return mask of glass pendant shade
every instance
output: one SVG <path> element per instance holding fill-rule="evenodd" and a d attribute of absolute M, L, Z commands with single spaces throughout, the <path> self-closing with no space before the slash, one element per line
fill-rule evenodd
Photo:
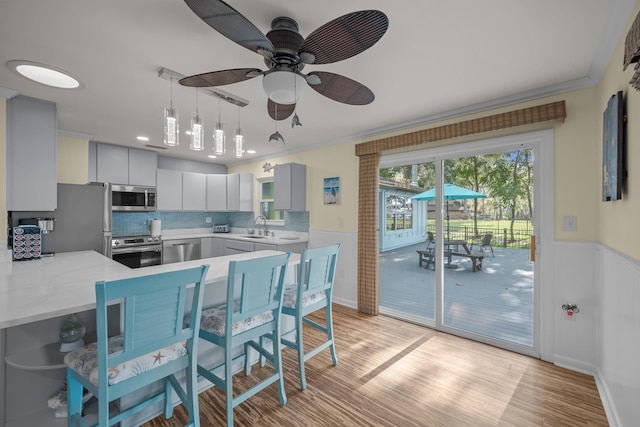
<path fill-rule="evenodd" d="M 177 109 L 169 108 L 164 108 L 164 145 L 171 147 L 179 146 L 179 118 Z"/>
<path fill-rule="evenodd" d="M 244 152 L 243 148 L 244 138 L 242 134 L 242 131 L 239 127 L 236 131 L 236 135 L 234 137 L 234 152 L 235 158 L 242 158 Z"/>
<path fill-rule="evenodd" d="M 204 131 L 202 122 L 201 118 L 197 113 L 193 113 L 191 118 L 191 122 L 190 149 L 196 151 L 200 151 L 204 150 Z"/>
<path fill-rule="evenodd" d="M 283 104 L 288 105 L 297 103 L 304 95 L 308 86 L 305 79 L 300 75 L 290 71 L 274 71 L 264 75 L 263 80 L 263 88 L 267 96 L 273 101 L 279 104 Z"/>
<path fill-rule="evenodd" d="M 222 124 L 219 122 L 216 124 L 216 128 L 213 135 L 214 142 L 213 151 L 215 155 L 224 155 L 226 151 L 225 141 L 225 137 L 224 132 L 222 128 Z"/>

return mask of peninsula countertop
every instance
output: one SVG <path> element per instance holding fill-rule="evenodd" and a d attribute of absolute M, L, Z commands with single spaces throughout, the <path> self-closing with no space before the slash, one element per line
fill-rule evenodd
<path fill-rule="evenodd" d="M 95 307 L 95 281 L 112 280 L 177 270 L 206 264 L 210 266 L 206 279 L 207 284 L 226 280 L 229 262 L 233 260 L 243 260 L 283 253 L 276 251 L 259 251 L 135 269 L 129 268 L 93 251 L 80 251 L 78 252 L 58 253 L 54 256 L 35 260 L 17 262 L 9 260 L 0 260 L 0 329 L 84 311 Z M 290 264 L 298 264 L 300 255 L 291 253 Z"/>

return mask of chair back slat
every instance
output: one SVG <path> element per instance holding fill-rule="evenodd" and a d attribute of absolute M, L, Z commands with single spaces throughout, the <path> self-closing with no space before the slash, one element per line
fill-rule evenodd
<path fill-rule="evenodd" d="M 334 282 L 337 257 L 341 244 L 337 244 L 330 246 L 305 250 L 302 255 L 299 270 L 298 280 L 300 292 L 305 293 L 315 293 L 324 289 L 331 288 Z"/>
<path fill-rule="evenodd" d="M 98 350 L 104 356 L 97 359 L 105 365 L 99 368 L 103 373 L 111 367 L 175 343 L 186 340 L 192 340 L 195 331 L 190 327 L 183 327 L 184 309 L 187 296 L 187 288 L 195 284 L 197 288 L 193 293 L 191 307 L 201 311 L 201 304 L 198 299 L 202 300 L 201 282 L 209 266 L 203 266 L 197 268 L 108 282 L 96 282 Z M 124 336 L 124 349 L 109 355 L 106 347 L 107 337 L 106 326 L 108 322 L 106 309 L 108 301 L 120 300 L 122 304 L 122 332 Z"/>
<path fill-rule="evenodd" d="M 233 323 L 240 322 L 253 316 L 271 310 L 275 310 L 281 305 L 284 279 L 286 272 L 286 266 L 290 253 L 241 261 L 230 261 L 227 289 L 227 308 L 233 307 L 233 316 L 227 316 L 226 328 L 230 331 Z M 240 296 L 239 304 L 235 305 L 235 297 Z"/>

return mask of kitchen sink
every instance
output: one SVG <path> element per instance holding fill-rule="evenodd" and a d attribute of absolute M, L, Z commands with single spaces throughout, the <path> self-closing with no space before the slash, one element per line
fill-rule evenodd
<path fill-rule="evenodd" d="M 260 239 L 264 239 L 265 237 L 266 236 L 254 235 L 243 235 L 239 237 L 247 238 Z"/>

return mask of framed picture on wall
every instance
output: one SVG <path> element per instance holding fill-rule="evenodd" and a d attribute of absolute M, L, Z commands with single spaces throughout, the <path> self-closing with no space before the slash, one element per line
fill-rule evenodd
<path fill-rule="evenodd" d="M 331 177 L 329 178 L 323 178 L 323 202 L 325 205 L 330 204 L 340 204 L 341 193 L 340 190 L 340 177 Z"/>
<path fill-rule="evenodd" d="M 612 201 L 621 199 L 623 183 L 626 176 L 626 164 L 625 153 L 626 149 L 625 138 L 625 118 L 623 92 L 620 91 L 611 97 L 603 114 L 603 156 L 602 179 L 602 201 Z"/>

